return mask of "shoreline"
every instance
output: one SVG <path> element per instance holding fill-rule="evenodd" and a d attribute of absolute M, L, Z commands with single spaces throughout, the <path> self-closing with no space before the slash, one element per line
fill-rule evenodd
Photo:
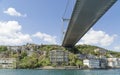
<path fill-rule="evenodd" d="M 62 68 L 58 67 L 60 68 L 56 67 L 51 68 L 0 68 L 0 70 L 5 69 L 15 70 L 16 69 L 16 70 L 19 69 L 17 70 L 21 69 L 25 70 L 23 69 L 30 70 L 114 70 L 112 69 L 116 70 L 114 69 L 120 69 L 120 68 L 81 68 L 83 69 L 77 68 L 72 69 L 74 68 L 68 68 L 60 67 Z"/>
<path fill-rule="evenodd" d="M 120 67 L 110 68 L 112 67 L 104 68 L 86 68 L 82 67 L 80 68 L 76 66 L 55 66 L 57 67 L 49 66 L 42 66 L 44 67 L 34 68 L 0 68 L 1 69 L 30 69 L 43 70 L 105 70 L 116 69 L 120 69 Z"/>
<path fill-rule="evenodd" d="M 116 69 L 120 69 L 120 68 L 76 68 L 78 67 L 74 68 L 76 67 L 72 68 L 60 67 L 56 67 L 48 66 L 50 67 L 44 66 L 46 67 L 36 68 L 34 69 L 43 70 L 105 70 Z"/>

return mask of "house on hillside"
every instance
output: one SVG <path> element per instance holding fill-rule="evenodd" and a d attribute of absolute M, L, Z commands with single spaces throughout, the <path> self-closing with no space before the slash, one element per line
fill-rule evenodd
<path fill-rule="evenodd" d="M 78 59 L 82 60 L 87 58 L 87 54 L 76 54 Z"/>
<path fill-rule="evenodd" d="M 97 56 L 90 54 L 86 55 L 86 58 L 89 59 L 96 59 L 97 57 Z"/>
<path fill-rule="evenodd" d="M 95 49 L 94 52 L 97 53 L 97 52 L 101 55 L 105 55 L 107 52 L 107 50 L 99 48 Z"/>
<path fill-rule="evenodd" d="M 20 46 L 7 46 L 7 49 L 10 50 L 15 51 L 16 52 L 21 51 L 22 47 Z"/>

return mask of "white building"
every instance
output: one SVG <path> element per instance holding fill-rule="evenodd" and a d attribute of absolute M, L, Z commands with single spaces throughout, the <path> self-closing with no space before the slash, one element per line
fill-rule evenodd
<path fill-rule="evenodd" d="M 83 62 L 83 64 L 89 67 L 90 68 L 100 68 L 100 63 L 98 59 L 84 59 Z"/>
<path fill-rule="evenodd" d="M 16 68 L 16 59 L 14 58 L 0 58 L 0 68 Z"/>
<path fill-rule="evenodd" d="M 118 59 L 116 58 L 107 58 L 108 63 L 108 67 L 114 68 L 118 67 Z"/>

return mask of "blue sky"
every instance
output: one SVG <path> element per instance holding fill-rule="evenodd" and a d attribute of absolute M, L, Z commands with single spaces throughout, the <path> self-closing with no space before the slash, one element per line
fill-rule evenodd
<path fill-rule="evenodd" d="M 39 44 L 61 44 L 61 40 L 62 32 L 61 33 L 62 27 L 62 19 L 65 9 L 66 5 L 68 0 L 36 0 L 38 1 L 32 0 L 0 0 L 0 45 L 21 45 L 27 43 L 27 42 Z M 120 13 L 119 9 L 120 7 L 120 1 L 118 0 L 108 11 L 92 28 L 78 43 L 79 44 L 88 44 L 95 45 L 108 49 L 118 51 L 120 51 L 120 29 Z M 76 0 L 69 0 L 69 3 L 68 8 L 64 17 L 70 18 L 70 15 L 74 5 L 75 1 Z M 87 38 L 91 36 L 93 37 L 89 38 Z"/>

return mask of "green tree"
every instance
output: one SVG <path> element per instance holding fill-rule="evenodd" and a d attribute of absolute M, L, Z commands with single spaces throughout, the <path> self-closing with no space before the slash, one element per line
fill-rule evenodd
<path fill-rule="evenodd" d="M 71 53 L 69 55 L 69 63 L 71 66 L 75 66 L 76 64 L 75 65 L 77 58 L 77 56 Z"/>
<path fill-rule="evenodd" d="M 83 66 L 83 62 L 81 60 L 77 60 L 76 63 L 76 67 L 77 65 L 80 69 L 80 66 Z"/>
<path fill-rule="evenodd" d="M 42 64 L 42 66 L 49 66 L 51 64 L 49 59 L 47 58 L 45 58 L 41 60 Z"/>
<path fill-rule="evenodd" d="M 7 51 L 7 47 L 5 46 L 0 46 L 0 52 Z"/>
<path fill-rule="evenodd" d="M 21 54 L 21 59 L 27 56 L 27 52 L 26 51 L 22 51 Z"/>

